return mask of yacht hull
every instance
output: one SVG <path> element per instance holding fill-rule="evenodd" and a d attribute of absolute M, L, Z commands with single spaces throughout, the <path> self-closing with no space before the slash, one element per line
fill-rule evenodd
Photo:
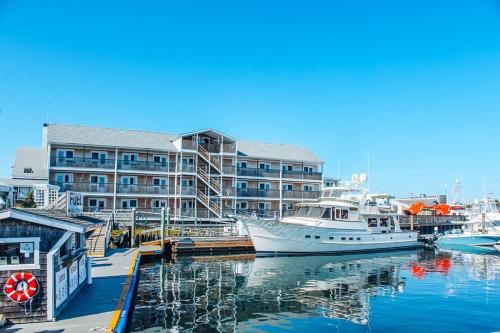
<path fill-rule="evenodd" d="M 381 251 L 420 247 L 422 245 L 417 240 L 417 232 L 379 233 L 372 233 L 365 231 L 357 231 L 314 227 L 273 221 L 251 220 L 245 220 L 244 224 L 252 240 L 255 249 L 258 254 L 326 254 L 360 252 Z"/>
<path fill-rule="evenodd" d="M 495 235 L 446 235 L 438 239 L 436 243 L 440 247 L 455 250 L 461 250 L 477 252 L 496 252 L 495 244 L 500 241 L 500 234 Z"/>

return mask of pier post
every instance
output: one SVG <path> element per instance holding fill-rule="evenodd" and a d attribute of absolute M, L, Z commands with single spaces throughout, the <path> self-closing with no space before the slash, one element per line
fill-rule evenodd
<path fill-rule="evenodd" d="M 161 219 L 160 238 L 160 243 L 162 254 L 165 252 L 165 243 L 164 245 L 165 237 L 165 209 L 163 206 L 161 209 Z"/>
<path fill-rule="evenodd" d="M 414 215 L 410 215 L 410 230 L 413 231 L 414 229 Z"/>
<path fill-rule="evenodd" d="M 483 212 L 481 215 L 482 229 L 482 233 L 485 234 L 486 234 L 486 218 L 485 214 L 487 213 Z"/>
<path fill-rule="evenodd" d="M 136 247 L 136 234 L 135 230 L 136 218 L 136 212 L 135 208 L 132 209 L 131 220 L 131 246 L 132 248 Z"/>

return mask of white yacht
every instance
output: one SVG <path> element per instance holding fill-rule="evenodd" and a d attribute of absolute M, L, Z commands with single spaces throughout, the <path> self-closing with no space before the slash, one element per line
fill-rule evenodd
<path fill-rule="evenodd" d="M 255 215 L 248 217 L 239 216 L 252 240 L 257 254 L 313 254 L 359 252 L 400 249 L 420 246 L 417 240 L 417 232 L 407 232 L 401 230 L 397 216 L 392 210 L 390 204 L 381 204 L 374 200 L 372 195 L 360 187 L 367 180 L 364 174 L 359 177 L 353 177 L 353 181 L 344 183 L 336 187 L 330 187 L 323 190 L 321 198 L 315 202 L 298 204 L 295 215 L 273 220 L 258 219 Z"/>
<path fill-rule="evenodd" d="M 500 243 L 500 213 L 494 200 L 488 199 L 481 200 L 483 201 L 476 200 L 470 212 L 470 219 L 463 224 L 462 230 L 455 230 L 440 237 L 437 241 L 437 245 L 443 248 L 479 252 L 494 252 L 499 251 L 496 244 Z"/>

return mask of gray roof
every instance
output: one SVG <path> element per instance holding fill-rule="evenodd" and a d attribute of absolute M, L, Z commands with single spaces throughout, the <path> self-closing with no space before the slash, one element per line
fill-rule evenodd
<path fill-rule="evenodd" d="M 38 217 L 48 219 L 48 222 L 52 222 L 55 227 L 63 229 L 80 229 L 83 233 L 107 222 L 103 220 L 93 217 L 83 215 L 81 216 L 75 216 L 69 217 L 64 210 L 49 210 L 30 208 L 10 208 L 9 210 L 15 215 L 16 212 L 27 213 L 26 217 L 31 217 L 35 218 Z"/>
<path fill-rule="evenodd" d="M 49 124 L 48 127 L 47 139 L 48 143 L 70 144 L 81 145 L 126 148 L 130 148 L 171 151 L 177 150 L 171 141 L 183 135 L 133 130 L 117 129 L 75 125 Z M 315 154 L 305 147 L 283 144 L 276 144 L 248 141 L 237 141 L 239 154 L 251 157 L 257 158 L 294 161 L 316 163 L 323 163 Z M 216 131 L 208 129 L 204 131 Z"/>
<path fill-rule="evenodd" d="M 12 172 L 12 178 L 35 179 L 48 179 L 47 164 L 47 152 L 45 148 L 19 147 L 16 152 L 16 157 Z M 32 171 L 25 174 L 25 169 Z"/>
<path fill-rule="evenodd" d="M 277 144 L 248 141 L 238 141 L 237 144 L 238 153 L 241 155 L 257 158 L 268 159 L 303 162 L 318 163 L 322 163 L 322 160 L 317 157 L 312 151 L 304 147 L 300 146 L 284 144 Z"/>
<path fill-rule="evenodd" d="M 75 125 L 49 124 L 48 127 L 47 139 L 48 143 L 70 144 L 109 147 L 146 149 L 166 151 L 175 151 L 176 149 L 171 140 L 177 135 L 173 134 L 146 131 L 119 129 Z"/>

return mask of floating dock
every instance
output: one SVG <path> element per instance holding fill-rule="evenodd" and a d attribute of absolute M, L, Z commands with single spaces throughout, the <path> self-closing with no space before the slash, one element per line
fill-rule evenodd
<path fill-rule="evenodd" d="M 245 236 L 232 236 L 230 237 L 169 237 L 164 240 L 164 244 L 165 252 L 173 255 L 184 254 L 220 253 L 243 252 L 254 252 L 253 244 L 250 238 Z M 139 250 L 144 257 L 157 256 L 162 255 L 160 239 L 142 243 Z"/>

